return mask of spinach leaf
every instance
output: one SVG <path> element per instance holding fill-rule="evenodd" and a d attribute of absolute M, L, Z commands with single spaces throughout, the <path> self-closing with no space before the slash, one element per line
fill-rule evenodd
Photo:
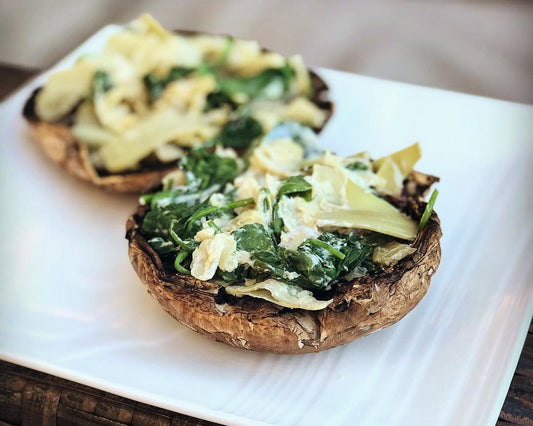
<path fill-rule="evenodd" d="M 302 174 L 297 176 L 293 176 L 283 179 L 280 187 L 278 193 L 278 197 L 280 200 L 283 195 L 293 196 L 299 196 L 303 198 L 307 201 L 310 201 L 312 196 L 312 185 L 306 181 Z"/>
<path fill-rule="evenodd" d="M 282 68 L 270 68 L 265 70 L 256 76 L 248 77 L 225 77 L 217 76 L 217 85 L 220 91 L 227 95 L 228 97 L 233 99 L 237 94 L 245 94 L 250 99 L 258 98 L 262 97 L 272 99 L 277 99 L 281 98 L 289 92 L 291 83 L 295 74 L 291 67 L 286 63 Z"/>
<path fill-rule="evenodd" d="M 188 155 L 182 158 L 179 164 L 181 169 L 186 172 L 186 183 L 188 187 L 188 191 L 194 191 L 203 190 L 215 184 L 222 186 L 229 182 L 233 182 L 237 174 L 237 163 L 234 159 L 226 157 L 221 157 L 213 153 L 208 152 L 205 148 L 200 148 L 191 151 Z"/>
<path fill-rule="evenodd" d="M 195 70 L 193 68 L 177 67 L 172 67 L 169 71 L 166 77 L 162 78 L 155 74 L 151 73 L 144 76 L 143 81 L 148 91 L 151 103 L 159 98 L 162 94 L 165 88 L 170 82 L 183 78 L 187 76 Z"/>
<path fill-rule="evenodd" d="M 215 141 L 226 147 L 238 148 L 246 148 L 250 146 L 253 140 L 262 135 L 263 131 L 262 125 L 255 119 L 249 116 L 244 116 L 236 119 L 225 124 L 221 130 Z"/>
<path fill-rule="evenodd" d="M 351 163 L 346 166 L 345 167 L 350 170 L 358 170 L 363 171 L 368 170 L 368 166 L 363 161 L 357 160 Z"/>
<path fill-rule="evenodd" d="M 304 288 L 315 290 L 321 290 L 338 277 L 338 267 L 340 260 L 337 256 L 332 254 L 329 249 L 320 244 L 316 244 L 316 240 L 310 240 L 308 239 L 301 244 L 297 250 L 285 250 L 284 255 L 287 263 L 307 280 L 299 280 L 298 284 Z"/>
<path fill-rule="evenodd" d="M 281 233 L 284 225 L 283 219 L 280 215 L 279 210 L 279 202 L 282 196 L 299 196 L 303 198 L 307 201 L 311 201 L 312 195 L 312 185 L 305 180 L 303 176 L 299 175 L 300 176 L 293 176 L 283 179 L 276 198 L 272 211 L 272 225 L 274 233 L 278 238 Z"/>
<path fill-rule="evenodd" d="M 91 88 L 91 96 L 93 99 L 95 95 L 99 93 L 105 93 L 113 87 L 113 83 L 109 75 L 106 71 L 101 70 L 97 70 L 94 74 L 92 81 Z"/>
<path fill-rule="evenodd" d="M 281 216 L 280 217 L 279 208 L 279 200 L 277 200 L 278 202 L 275 203 L 273 207 L 272 214 L 272 221 L 273 231 L 277 238 L 278 237 L 279 237 L 282 231 L 284 226 L 284 222 Z"/>
<path fill-rule="evenodd" d="M 145 235 L 146 235 L 150 238 L 160 237 L 166 241 L 171 241 L 170 232 L 171 223 L 180 217 L 171 209 L 157 209 L 155 210 L 150 210 L 145 216 L 143 222 L 142 229 Z M 161 243 L 155 243 L 160 247 Z"/>
<path fill-rule="evenodd" d="M 220 91 L 215 91 L 208 94 L 206 98 L 206 103 L 205 112 L 213 109 L 224 107 L 222 106 L 228 105 L 232 110 L 236 109 L 237 105 L 224 93 Z"/>
<path fill-rule="evenodd" d="M 153 102 L 160 97 L 164 90 L 166 85 L 165 79 L 162 79 L 158 76 L 154 74 L 148 74 L 143 77 L 143 82 L 147 89 L 149 94 L 150 101 Z"/>
<path fill-rule="evenodd" d="M 249 269 L 247 265 L 241 264 L 234 270 L 230 272 L 226 271 L 219 270 L 219 275 L 225 282 L 232 283 L 232 285 L 236 285 L 243 284 L 245 279 L 247 278 L 248 269 Z"/>
<path fill-rule="evenodd" d="M 192 73 L 194 70 L 193 68 L 179 67 L 172 67 L 169 71 L 169 72 L 166 79 L 166 84 L 170 83 L 171 82 L 185 77 Z"/>
<path fill-rule="evenodd" d="M 274 241 L 270 229 L 259 223 L 251 223 L 237 229 L 232 233 L 237 243 L 237 249 L 250 253 L 251 258 L 254 262 L 251 277 L 266 279 L 269 275 L 277 278 L 282 279 L 287 269 L 284 264 L 277 246 Z"/>
<path fill-rule="evenodd" d="M 198 210 L 187 219 L 184 226 L 184 233 L 186 236 L 190 236 L 194 235 L 199 228 L 198 223 L 200 219 L 204 217 L 208 217 L 212 219 L 216 217 L 222 213 L 233 210 L 237 208 L 249 205 L 254 203 L 256 201 L 252 198 L 248 198 L 243 200 L 233 201 L 220 206 L 209 206 Z M 197 225 L 195 228 L 195 224 Z"/>
<path fill-rule="evenodd" d="M 246 251 L 250 253 L 254 253 L 258 251 L 273 251 L 275 248 L 271 233 L 269 231 L 264 225 L 257 223 L 250 223 L 252 224 L 247 224 L 235 230 L 232 234 L 236 241 L 238 250 Z"/>
<path fill-rule="evenodd" d="M 160 237 L 155 237 L 147 241 L 156 251 L 160 256 L 164 256 L 176 253 L 177 249 L 173 243 Z"/>
<path fill-rule="evenodd" d="M 373 247 L 369 245 L 364 244 L 360 239 L 352 237 L 346 240 L 346 246 L 343 252 L 344 252 L 345 256 L 339 266 L 339 274 L 347 274 L 353 271 L 369 258 L 373 251 Z"/>
<path fill-rule="evenodd" d="M 257 203 L 260 208 L 262 213 L 264 217 L 271 217 L 272 215 L 272 207 L 271 194 L 268 188 L 261 188 L 261 189 L 258 194 L 257 199 Z"/>

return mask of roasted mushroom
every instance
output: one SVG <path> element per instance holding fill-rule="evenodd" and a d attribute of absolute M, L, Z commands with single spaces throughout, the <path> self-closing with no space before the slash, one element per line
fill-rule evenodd
<path fill-rule="evenodd" d="M 279 303 L 250 296 L 238 297 L 229 294 L 232 284 L 210 279 L 200 280 L 187 273 L 178 273 L 171 262 L 154 249 L 154 240 L 149 240 L 143 221 L 151 209 L 150 205 L 140 206 L 128 220 L 126 236 L 129 242 L 129 255 L 132 265 L 149 292 L 173 318 L 190 328 L 217 341 L 241 348 L 257 351 L 291 354 L 321 351 L 344 344 L 396 323 L 418 304 L 428 289 L 431 278 L 438 268 L 441 255 L 440 246 L 441 230 L 439 218 L 430 205 L 421 200 L 430 187 L 438 178 L 411 170 L 404 180 L 401 195 L 388 197 L 406 219 L 418 223 L 426 215 L 418 229 L 414 228 L 413 239 L 406 252 L 401 255 L 399 260 L 382 263 L 381 267 L 347 280 L 337 282 L 318 295 L 318 304 L 330 298 L 326 307 L 307 309 L 290 307 Z M 361 163 L 352 162 L 353 168 L 362 168 Z M 328 162 L 332 164 L 337 161 L 330 158 Z M 177 237 L 181 244 L 187 243 Z"/>

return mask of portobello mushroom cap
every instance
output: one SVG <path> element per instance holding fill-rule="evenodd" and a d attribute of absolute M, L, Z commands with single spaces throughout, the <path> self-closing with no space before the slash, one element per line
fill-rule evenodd
<path fill-rule="evenodd" d="M 97 170 L 91 162 L 88 148 L 73 135 L 67 122 L 71 119 L 74 111 L 61 122 L 45 122 L 40 120 L 35 111 L 35 99 L 41 88 L 37 88 L 25 103 L 22 113 L 28 124 L 33 138 L 41 147 L 48 158 L 62 167 L 72 176 L 112 192 L 129 193 L 141 193 L 150 191 L 160 185 L 162 177 L 171 171 L 176 169 L 176 161 L 165 163 L 150 162 L 149 164 L 143 165 L 137 170 L 113 174 L 107 174 Z M 321 131 L 329 120 L 333 112 L 333 103 L 329 101 L 327 96 L 329 88 L 323 80 L 313 71 L 309 70 L 313 90 L 313 94 L 310 100 L 320 109 L 326 113 L 326 119 L 323 126 L 313 129 L 317 134 Z M 176 30 L 176 33 L 189 36 L 201 34 L 197 32 Z"/>
<path fill-rule="evenodd" d="M 185 275 L 166 269 L 159 256 L 147 241 L 142 232 L 142 221 L 149 208 L 141 205 L 127 221 L 126 237 L 129 241 L 129 256 L 134 268 L 149 292 L 173 318 L 197 332 L 229 345 L 249 350 L 288 354 L 316 352 L 332 348 L 347 343 L 396 323 L 415 307 L 427 292 L 431 278 L 439 266 L 441 254 L 440 241 L 442 234 L 438 215 L 434 212 L 414 243 L 417 251 L 381 272 L 357 278 L 353 282 L 340 284 L 333 296 L 333 302 L 322 310 L 310 311 L 299 309 L 288 309 L 267 301 L 247 296 L 236 298 L 230 303 L 217 304 L 217 295 L 221 286 L 212 282 L 199 280 L 190 275 Z M 439 178 L 414 172 L 407 179 L 406 189 L 412 191 L 401 209 L 415 219 L 419 221 L 426 204 L 418 198 L 425 190 L 424 185 Z"/>

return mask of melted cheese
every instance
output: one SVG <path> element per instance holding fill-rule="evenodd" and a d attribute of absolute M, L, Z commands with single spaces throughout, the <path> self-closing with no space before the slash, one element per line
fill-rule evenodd
<path fill-rule="evenodd" d="M 160 109 L 169 108 L 174 108 L 181 111 L 188 111 L 203 112 L 205 108 L 207 95 L 216 89 L 216 83 L 213 75 L 207 75 L 201 77 L 180 79 L 168 84 L 161 98 L 156 101 L 155 108 Z"/>
<path fill-rule="evenodd" d="M 45 121 L 54 121 L 59 119 L 69 112 L 78 102 L 87 97 L 90 91 L 93 77 L 96 68 L 94 64 L 87 61 L 79 61 L 71 68 L 59 71 L 51 75 L 47 82 L 36 98 L 35 110 L 38 116 Z"/>
<path fill-rule="evenodd" d="M 284 229 L 281 234 L 280 241 L 280 246 L 290 249 L 297 249 L 303 241 L 309 238 L 317 238 L 320 234 L 317 228 L 316 220 L 315 216 L 318 206 L 316 202 L 307 202 L 303 199 L 299 197 L 289 198 L 291 197 L 282 197 L 279 203 L 279 213 L 283 220 L 284 224 Z"/>
<path fill-rule="evenodd" d="M 238 265 L 236 243 L 232 236 L 220 233 L 208 238 L 203 239 L 198 248 L 193 252 L 191 266 L 191 274 L 195 277 L 201 280 L 206 281 L 212 279 L 218 267 L 219 269 L 230 272 L 236 269 Z"/>
<path fill-rule="evenodd" d="M 278 124 L 284 121 L 291 120 L 297 121 L 304 125 L 314 127 L 319 127 L 323 125 L 326 119 L 326 113 L 320 109 L 312 102 L 304 96 L 298 96 L 290 102 L 286 104 L 281 101 L 267 100 L 259 100 L 254 102 L 251 106 L 251 112 L 253 117 L 260 121 L 265 131 L 269 131 Z"/>
<path fill-rule="evenodd" d="M 289 139 L 279 139 L 271 142 L 263 144 L 256 148 L 253 153 L 250 160 L 250 167 L 264 174 L 268 173 L 280 177 L 288 177 L 298 172 L 303 165 L 304 149 L 297 143 Z"/>

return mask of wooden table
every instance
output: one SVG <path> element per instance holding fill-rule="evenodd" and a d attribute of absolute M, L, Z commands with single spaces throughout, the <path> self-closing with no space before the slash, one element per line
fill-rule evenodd
<path fill-rule="evenodd" d="M 102 391 L 4 361 L 0 361 L 0 425 L 43 425 L 91 425 L 95 424 L 110 425 L 197 425 L 213 425 L 213 423 L 137 402 Z M 533 426 L 533 324 L 529 331 L 519 362 L 497 423 L 498 426 L 522 425 Z M 0 64 L 0 101 L 28 79 L 37 73 L 37 70 L 23 69 L 19 67 Z"/>

